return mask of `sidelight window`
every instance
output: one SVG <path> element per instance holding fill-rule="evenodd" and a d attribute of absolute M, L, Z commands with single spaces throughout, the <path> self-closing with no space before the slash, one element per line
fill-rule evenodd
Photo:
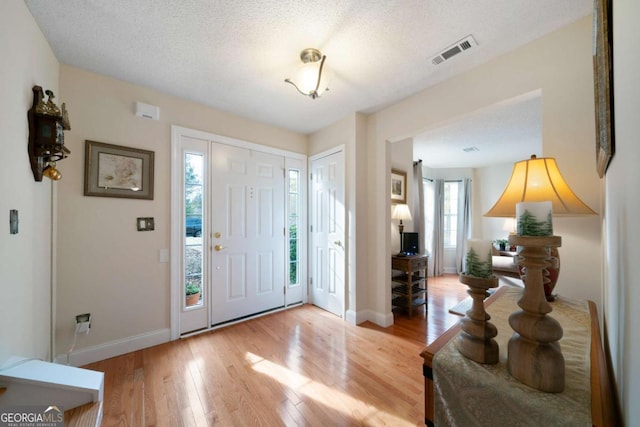
<path fill-rule="evenodd" d="M 289 169 L 288 201 L 289 205 L 288 214 L 289 256 L 289 285 L 300 284 L 299 272 L 300 260 L 299 261 L 300 247 L 299 233 L 300 225 L 300 171 L 296 169 Z"/>
<path fill-rule="evenodd" d="M 204 249 L 202 236 L 204 223 L 203 212 L 203 192 L 204 188 L 203 177 L 204 156 L 201 154 L 185 153 L 184 160 L 184 216 L 185 220 L 184 227 L 184 282 L 185 306 L 194 306 L 202 304 L 204 291 L 203 278 Z"/>

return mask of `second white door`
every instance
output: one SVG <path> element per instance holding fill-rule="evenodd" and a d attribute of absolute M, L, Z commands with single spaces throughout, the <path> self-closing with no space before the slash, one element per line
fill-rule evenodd
<path fill-rule="evenodd" d="M 337 315 L 342 317 L 344 312 L 345 284 L 345 218 L 344 195 L 344 151 L 340 151 L 311 160 L 311 167 L 311 248 L 310 257 L 311 279 L 311 300 L 313 304 Z"/>

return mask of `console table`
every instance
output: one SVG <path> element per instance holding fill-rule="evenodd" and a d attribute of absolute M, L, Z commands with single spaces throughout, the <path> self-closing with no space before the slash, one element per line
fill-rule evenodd
<path fill-rule="evenodd" d="M 506 361 L 507 347 L 501 345 L 500 350 L 501 358 L 499 365 L 481 365 L 471 361 L 465 368 L 454 371 L 456 375 L 469 375 L 469 387 L 466 391 L 458 389 L 449 395 L 445 386 L 434 391 L 433 359 L 438 352 L 443 352 L 438 360 L 442 360 L 442 356 L 453 355 L 452 351 L 457 351 L 448 343 L 460 333 L 460 325 L 456 324 L 423 350 L 423 374 L 425 378 L 425 424 L 432 427 L 436 418 L 434 408 L 437 399 L 441 406 L 444 401 L 449 410 L 457 406 L 459 411 L 469 405 L 473 398 L 468 396 L 470 392 L 482 390 L 493 397 L 502 393 L 507 399 L 511 399 L 509 409 L 522 405 L 525 418 L 533 425 L 542 420 L 534 419 L 531 408 L 539 398 L 541 406 L 547 405 L 547 399 L 564 398 L 561 394 L 544 393 L 531 389 L 505 374 L 505 366 L 499 367 Z M 590 362 L 585 369 L 586 374 L 576 371 L 572 372 L 573 366 L 568 362 L 566 375 L 578 380 L 584 388 L 586 396 L 582 409 L 578 402 L 569 411 L 580 411 L 595 426 L 609 426 L 618 425 L 619 415 L 613 385 L 609 377 L 606 360 L 602 346 L 598 320 L 595 304 L 590 301 L 584 303 L 585 310 L 583 314 L 573 313 L 571 305 L 566 309 L 571 317 L 590 339 L 590 346 L 586 347 L 583 341 L 584 352 L 589 355 Z M 499 317 L 509 317 L 491 310 L 490 306 L 500 299 L 517 301 L 518 293 L 514 296 L 512 287 L 504 286 L 485 301 L 489 313 L 496 324 L 507 320 Z M 495 399 L 492 404 L 486 405 L 487 417 L 494 416 L 505 408 Z M 558 413 L 559 418 L 547 425 L 565 425 L 569 420 L 565 419 L 566 414 Z M 571 330 L 565 330 L 564 341 L 578 341 Z M 481 376 L 490 376 L 492 383 L 483 388 Z M 520 402 L 513 396 L 523 392 L 529 394 Z M 483 415 L 475 414 L 478 425 L 482 425 Z M 549 407 L 544 416 L 554 416 L 554 411 Z M 566 310 L 560 308 L 558 303 L 553 303 L 554 310 Z M 509 336 L 514 332 L 510 329 L 502 332 Z M 514 305 L 514 311 L 519 308 Z"/>
<path fill-rule="evenodd" d="M 392 256 L 391 268 L 395 271 L 395 275 L 392 271 L 392 307 L 407 311 L 410 317 L 412 316 L 414 309 L 426 304 L 427 290 L 427 275 L 428 255 L 413 255 L 411 256 Z"/>

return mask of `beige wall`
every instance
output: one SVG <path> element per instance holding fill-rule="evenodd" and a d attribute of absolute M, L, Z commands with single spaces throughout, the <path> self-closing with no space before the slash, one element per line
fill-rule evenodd
<path fill-rule="evenodd" d="M 495 203 L 501 195 L 509 180 L 513 167 L 513 163 L 503 164 L 475 169 L 475 178 L 473 186 L 473 202 L 474 210 L 473 223 L 474 237 L 490 240 L 501 239 L 507 238 L 509 231 L 502 230 L 506 220 L 513 224 L 513 219 L 501 218 L 489 218 L 483 216 Z"/>
<path fill-rule="evenodd" d="M 0 365 L 11 355 L 49 360 L 50 352 L 51 277 L 52 199 L 52 181 L 45 178 L 43 182 L 36 182 L 31 171 L 27 150 L 28 136 L 27 111 L 31 108 L 33 100 L 32 87 L 37 84 L 58 94 L 58 62 L 23 1 L 0 2 L 0 145 L 4 159 L 0 172 L 0 349 Z M 19 234 L 9 235 L 8 219 L 11 208 L 19 211 Z M 65 98 L 56 97 L 57 104 Z"/>
<path fill-rule="evenodd" d="M 389 141 L 396 141 L 442 122 L 464 116 L 484 107 L 539 89 L 542 93 L 543 154 L 556 157 L 566 179 L 580 197 L 592 207 L 599 207 L 599 179 L 595 171 L 594 152 L 593 85 L 591 63 L 591 17 L 588 17 L 512 52 L 490 61 L 470 71 L 408 98 L 370 117 L 369 122 L 369 174 L 371 182 L 369 210 L 376 213 L 372 220 L 370 244 L 385 242 L 384 250 L 377 250 L 372 255 L 369 281 L 373 297 L 371 309 L 382 315 L 390 312 L 390 298 L 385 279 L 390 273 L 387 260 L 391 253 L 389 241 L 388 179 L 383 178 L 389 168 Z M 592 299 L 601 304 L 601 235 L 598 217 L 554 220 L 556 233 L 563 237 L 562 276 L 558 291 L 566 296 Z"/>
<path fill-rule="evenodd" d="M 625 426 L 637 425 L 640 415 L 640 364 L 637 359 L 640 352 L 640 312 L 636 306 L 640 301 L 640 246 L 640 223 L 637 218 L 640 211 L 640 195 L 638 191 L 640 180 L 640 145 L 637 140 L 640 133 L 640 86 L 637 79 L 640 74 L 640 57 L 637 50 L 640 45 L 640 30 L 636 19 L 640 14 L 640 3 L 635 0 L 616 0 L 613 11 L 614 60 L 615 153 L 605 177 L 605 216 L 603 224 L 605 235 L 605 269 L 604 314 L 607 331 L 607 343 L 611 351 L 613 367 L 622 404 Z"/>
<path fill-rule="evenodd" d="M 135 85 L 63 65 L 60 72 L 60 87 L 71 115 L 72 129 L 65 140 L 74 155 L 60 166 L 64 175 L 59 188 L 58 290 L 56 335 L 58 355 L 67 351 L 73 337 L 75 315 L 89 311 L 93 317 L 92 333 L 79 337 L 76 350 L 95 349 L 115 344 L 121 349 L 127 349 L 139 342 L 149 344 L 168 339 L 170 320 L 169 263 L 159 263 L 159 251 L 170 247 L 170 126 L 178 125 L 305 154 L 307 150 L 306 136 L 259 123 Z M 118 198 L 88 197 L 83 196 L 84 153 L 85 139 L 155 151 L 155 200 L 135 200 Z M 155 121 L 134 116 L 134 105 L 137 100 L 160 107 L 160 121 Z M 155 217 L 155 232 L 136 232 L 136 217 Z"/>

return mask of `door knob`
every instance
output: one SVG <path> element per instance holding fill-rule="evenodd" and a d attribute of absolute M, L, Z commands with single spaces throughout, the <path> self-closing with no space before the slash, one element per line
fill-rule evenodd
<path fill-rule="evenodd" d="M 219 244 L 218 244 L 214 246 L 214 248 L 216 251 L 220 251 L 224 249 L 225 249 L 227 248 Z"/>
<path fill-rule="evenodd" d="M 342 247 L 342 242 L 339 240 L 335 241 L 334 240 L 334 244 L 340 247 Z"/>

